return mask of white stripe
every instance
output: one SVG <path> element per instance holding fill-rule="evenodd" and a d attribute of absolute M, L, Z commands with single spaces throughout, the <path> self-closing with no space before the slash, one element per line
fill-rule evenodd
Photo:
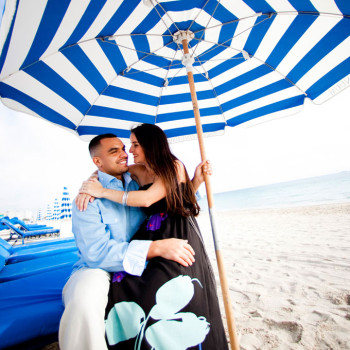
<path fill-rule="evenodd" d="M 60 96 L 32 77 L 23 71 L 19 71 L 18 73 L 7 78 L 4 82 L 9 85 L 21 91 L 25 94 L 54 110 L 58 113 L 64 116 L 68 119 L 68 115 L 72 123 L 76 124 L 80 121 L 83 116 L 79 111 L 64 99 Z"/>
<path fill-rule="evenodd" d="M 99 127 L 116 128 L 120 129 L 129 130 L 138 122 L 135 121 L 129 121 L 123 120 L 116 118 L 107 118 L 96 116 L 90 115 L 86 115 L 80 126 L 92 126 Z"/>
<path fill-rule="evenodd" d="M 253 59 L 250 59 L 230 69 L 211 79 L 214 86 L 219 86 L 229 81 L 254 69 L 261 65 L 261 62 L 258 61 Z"/>
<path fill-rule="evenodd" d="M 34 0 L 32 1 L 23 1 L 19 2 L 15 23 L 7 55 L 0 77 L 1 80 L 8 75 L 17 71 L 23 63 L 30 49 L 37 31 L 48 0 Z"/>
<path fill-rule="evenodd" d="M 265 62 L 282 37 L 288 29 L 296 17 L 296 15 L 286 16 L 285 14 L 280 16 L 276 16 L 271 25 L 269 29 L 260 43 L 258 48 L 254 56 Z"/>
<path fill-rule="evenodd" d="M 118 9 L 122 3 L 124 1 L 120 0 L 114 0 L 112 1 L 107 1 L 106 3 L 90 27 L 81 40 L 81 41 L 88 40 L 92 38 L 95 38 L 102 30 L 112 17 Z"/>
<path fill-rule="evenodd" d="M 252 101 L 229 110 L 224 112 L 227 120 L 248 112 L 255 110 L 261 107 L 264 107 L 283 100 L 296 96 L 300 95 L 300 91 L 293 86 L 293 87 L 279 91 L 275 93 Z"/>
<path fill-rule="evenodd" d="M 122 76 L 118 76 L 113 82 L 112 86 L 114 86 L 133 91 L 143 93 L 154 96 L 158 97 L 160 92 L 160 87 L 159 87 L 149 84 L 142 82 L 137 81 L 137 83 L 136 84 L 134 80 L 127 77 Z"/>
<path fill-rule="evenodd" d="M 218 98 L 221 104 L 223 104 L 231 100 L 233 100 L 269 85 L 281 80 L 281 76 L 275 73 L 276 72 L 271 72 L 271 73 L 254 80 L 231 90 L 225 93 L 218 96 Z"/>
<path fill-rule="evenodd" d="M 90 83 L 62 53 L 58 52 L 56 54 L 48 57 L 43 60 L 46 64 L 50 67 L 85 98 L 91 104 L 97 98 L 98 94 L 94 88 Z"/>
<path fill-rule="evenodd" d="M 205 28 L 207 28 L 205 31 L 205 37 L 208 41 L 217 42 L 219 41 L 219 38 L 222 27 L 221 22 L 217 20 L 213 17 L 212 19 L 209 13 L 202 11 L 201 10 L 200 14 L 196 20 L 196 23 L 199 24 Z M 203 32 L 200 32 L 200 36 L 202 36 Z"/>
<path fill-rule="evenodd" d="M 113 67 L 98 43 L 96 40 L 95 40 L 79 44 L 81 48 L 88 57 L 99 72 L 107 83 L 108 84 L 115 79 L 117 75 Z"/>
<path fill-rule="evenodd" d="M 166 70 L 164 69 L 147 62 L 141 60 L 131 67 L 142 72 L 146 71 L 147 73 L 159 78 L 164 79 Z M 136 74 L 137 77 L 137 73 L 132 73 L 135 74 Z"/>
<path fill-rule="evenodd" d="M 295 11 L 295 8 L 290 4 L 288 0 L 265 0 L 274 10 L 275 12 L 294 11 Z"/>
<path fill-rule="evenodd" d="M 323 1 L 325 0 L 310 0 L 310 1 L 317 10 L 319 12 L 337 14 L 343 15 L 342 14 L 336 4 L 333 0 Z"/>
<path fill-rule="evenodd" d="M 133 67 L 133 65 L 139 61 L 139 59 L 132 40 L 130 36 L 121 36 L 123 37 L 119 37 L 115 38 L 115 42 L 118 46 L 127 66 L 129 67 L 129 66 Z"/>
<path fill-rule="evenodd" d="M 326 91 L 317 97 L 313 102 L 316 104 L 321 104 L 339 93 L 350 86 L 350 73 L 349 75 L 345 77 L 340 81 L 335 84 Z"/>
<path fill-rule="evenodd" d="M 261 18 L 252 17 L 252 18 L 243 19 L 239 21 L 238 25 L 234 34 L 234 36 L 230 45 L 233 48 L 240 51 L 243 50 L 243 49 L 250 34 L 252 28 L 257 20 L 259 21 L 263 19 Z"/>
<path fill-rule="evenodd" d="M 309 28 L 289 52 L 276 68 L 280 72 L 286 76 L 295 66 L 316 44 L 338 23 L 340 19 L 333 17 L 329 17 L 319 16 L 313 23 Z"/>
<path fill-rule="evenodd" d="M 0 53 L 1 53 L 9 32 L 16 8 L 16 0 L 10 0 L 5 2 L 5 7 L 0 26 Z"/>
<path fill-rule="evenodd" d="M 122 110 L 139 113 L 147 115 L 155 115 L 156 109 L 154 106 L 152 106 L 140 103 L 130 101 L 113 97 L 102 95 L 101 95 L 96 102 L 95 105 L 109 108 Z"/>
<path fill-rule="evenodd" d="M 236 1 L 228 0 L 223 0 L 219 3 L 222 5 L 238 18 L 242 18 L 250 16 L 253 16 L 255 13 L 244 1 L 240 0 Z"/>
<path fill-rule="evenodd" d="M 144 19 L 153 9 L 152 7 L 148 7 L 143 4 L 143 1 L 141 1 L 119 28 L 114 34 L 114 35 L 127 34 L 129 35 L 130 33 L 134 32 L 135 29 Z"/>
<path fill-rule="evenodd" d="M 56 51 L 63 46 L 75 29 L 89 4 L 90 0 L 81 0 L 79 1 L 72 1 L 69 6 L 56 33 L 55 34 L 49 46 L 45 52 L 42 56 L 41 59 L 46 56 Z"/>
<path fill-rule="evenodd" d="M 158 115 L 176 112 L 182 112 L 190 110 L 192 110 L 193 106 L 191 101 L 188 102 L 184 102 L 161 105 L 160 106 L 158 111 Z M 218 103 L 216 98 L 212 98 L 208 99 L 198 100 L 198 105 L 200 110 L 206 108 L 217 107 Z"/>
<path fill-rule="evenodd" d="M 333 68 L 335 67 L 345 60 L 349 58 L 350 50 L 350 36 L 340 44 L 328 54 L 303 76 L 297 83 L 298 86 L 304 91 L 305 91 Z"/>
<path fill-rule="evenodd" d="M 194 126 L 195 126 L 195 122 L 194 117 L 193 118 L 177 120 L 175 121 L 171 121 L 158 123 L 156 124 L 164 130 L 168 130 L 185 127 Z M 201 117 L 201 121 L 202 125 L 217 123 L 221 123 L 224 122 L 222 115 L 211 115 L 213 116 Z"/>

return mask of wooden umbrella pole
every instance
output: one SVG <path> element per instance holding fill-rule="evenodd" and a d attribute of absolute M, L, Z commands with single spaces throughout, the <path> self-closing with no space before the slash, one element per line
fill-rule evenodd
<path fill-rule="evenodd" d="M 239 350 L 239 345 L 236 334 L 235 324 L 229 291 L 227 278 L 216 232 L 215 216 L 213 198 L 209 176 L 204 175 L 208 202 L 210 219 L 212 228 L 213 237 L 217 262 L 224 305 L 230 341 L 232 350 Z M 201 156 L 202 161 L 206 160 L 202 126 L 201 124 L 197 98 L 192 70 L 187 69 L 187 73 L 190 89 L 195 119 L 198 138 Z M 182 42 L 183 48 L 185 55 L 189 54 L 187 39 L 183 39 Z"/>

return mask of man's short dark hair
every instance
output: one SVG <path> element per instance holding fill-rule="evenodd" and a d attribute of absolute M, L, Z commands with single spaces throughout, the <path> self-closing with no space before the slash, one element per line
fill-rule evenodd
<path fill-rule="evenodd" d="M 106 133 L 106 134 L 99 135 L 95 137 L 90 141 L 89 146 L 89 151 L 91 156 L 93 156 L 93 154 L 96 150 L 100 144 L 100 141 L 103 139 L 110 138 L 114 138 L 118 137 L 114 134 L 110 133 Z"/>

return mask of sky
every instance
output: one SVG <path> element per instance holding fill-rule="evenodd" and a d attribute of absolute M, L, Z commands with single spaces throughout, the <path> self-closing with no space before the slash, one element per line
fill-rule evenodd
<path fill-rule="evenodd" d="M 246 124 L 233 128 L 227 128 L 224 135 L 205 138 L 206 155 L 212 164 L 214 173 L 211 178 L 212 188 L 214 193 L 340 172 L 350 170 L 350 111 L 349 107 L 350 89 L 346 89 L 322 105 L 316 105 L 307 100 L 303 109 L 300 113 L 268 122 L 262 118 L 257 119 L 254 126 Z M 0 102 L 0 213 L 19 211 L 35 215 L 39 208 L 45 209 L 48 204 L 52 204 L 55 198 L 61 199 L 64 186 L 68 187 L 71 198 L 75 197 L 81 184 L 95 169 L 87 150 L 88 143 L 79 139 L 76 135 L 43 119 L 10 110 Z M 172 152 L 183 161 L 192 177 L 195 167 L 201 161 L 197 140 L 171 144 Z M 199 191 L 205 195 L 204 185 Z M 129 164 L 133 161 L 130 155 Z"/>

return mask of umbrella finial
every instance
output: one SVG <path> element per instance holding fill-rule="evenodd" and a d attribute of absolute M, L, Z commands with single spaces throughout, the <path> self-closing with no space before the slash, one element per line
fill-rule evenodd
<path fill-rule="evenodd" d="M 153 7 L 154 5 L 153 6 L 153 1 L 151 0 L 143 0 L 143 4 L 148 7 Z"/>

